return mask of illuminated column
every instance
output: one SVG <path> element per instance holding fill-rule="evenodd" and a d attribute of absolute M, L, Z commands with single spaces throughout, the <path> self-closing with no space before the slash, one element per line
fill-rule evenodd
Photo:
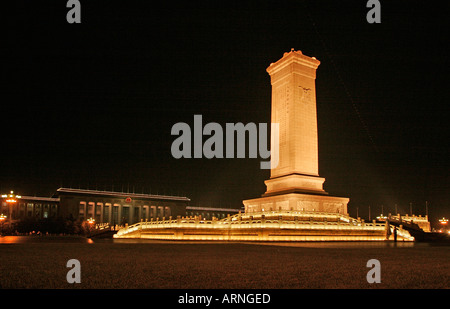
<path fill-rule="evenodd" d="M 97 203 L 97 207 L 100 207 L 100 218 L 99 223 L 103 223 L 103 217 L 104 207 L 104 203 Z M 97 216 L 97 212 L 98 212 L 96 208 L 96 214 Z"/>
<path fill-rule="evenodd" d="M 120 204 L 116 203 L 113 204 L 112 220 L 112 224 L 116 225 L 120 225 L 120 218 L 121 220 L 120 213 Z"/>
<path fill-rule="evenodd" d="M 164 217 L 165 215 L 166 220 L 167 218 L 168 220 L 171 215 L 171 208 L 168 206 L 166 206 L 164 210 L 165 212 Z"/>
<path fill-rule="evenodd" d="M 113 217 L 113 205 L 115 204 L 111 203 L 108 210 L 109 210 L 109 223 L 112 224 L 113 222 L 112 215 Z"/>
<path fill-rule="evenodd" d="M 143 221 L 148 220 L 148 205 L 143 205 L 142 210 L 141 218 Z"/>
<path fill-rule="evenodd" d="M 78 211 L 78 218 L 82 217 L 81 216 L 81 212 L 82 214 L 83 220 L 85 219 L 87 215 L 86 210 L 86 202 L 82 201 L 79 201 L 78 208 L 79 206 Z M 33 217 L 34 215 L 34 208 L 33 210 Z M 82 212 L 80 211 L 81 209 L 82 211 Z"/>
<path fill-rule="evenodd" d="M 103 209 L 102 220 L 103 223 L 111 223 L 111 217 L 110 210 L 112 207 L 110 203 L 104 203 Z M 108 213 L 105 213 L 106 212 Z"/>
<path fill-rule="evenodd" d="M 88 202 L 87 207 L 88 207 L 88 211 L 86 219 L 88 219 L 92 217 L 93 218 L 95 218 L 95 202 Z"/>
<path fill-rule="evenodd" d="M 290 190 L 294 189 L 306 191 L 316 191 L 320 193 L 325 193 L 322 187 L 325 179 L 319 177 L 318 164 L 318 143 L 315 82 L 316 70 L 320 63 L 317 59 L 306 56 L 299 51 L 292 51 L 284 54 L 283 58 L 269 66 L 267 70 L 271 78 L 272 90 L 272 101 L 271 122 L 279 124 L 279 163 L 277 167 L 271 169 L 271 177 L 266 182 L 267 190 L 266 194 L 272 194 L 278 191 Z"/>

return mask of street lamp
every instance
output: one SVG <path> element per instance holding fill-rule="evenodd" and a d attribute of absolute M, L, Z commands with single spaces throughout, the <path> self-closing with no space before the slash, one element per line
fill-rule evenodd
<path fill-rule="evenodd" d="M 440 225 L 441 223 L 442 228 L 445 228 L 446 227 L 448 223 L 448 218 L 447 220 L 444 216 L 442 219 L 439 219 Z"/>
<path fill-rule="evenodd" d="M 381 215 L 376 217 L 378 219 L 376 220 L 385 221 L 387 218 L 388 217 L 383 215 L 383 214 L 379 214 Z"/>
<path fill-rule="evenodd" d="M 9 224 L 11 228 L 12 220 L 12 210 L 13 204 L 17 203 L 17 200 L 21 198 L 21 196 L 19 195 L 14 194 L 14 191 L 10 191 L 10 193 L 8 194 L 4 194 L 0 197 L 4 198 L 8 206 L 9 218 L 10 221 Z"/>
<path fill-rule="evenodd" d="M 89 238 L 91 235 L 91 229 L 94 223 L 95 223 L 95 219 L 91 217 L 92 218 L 90 218 L 87 220 L 88 224 L 89 234 Z"/>
<path fill-rule="evenodd" d="M 3 234 L 3 223 L 7 217 L 6 215 L 0 214 L 1 230 L 1 234 Z"/>

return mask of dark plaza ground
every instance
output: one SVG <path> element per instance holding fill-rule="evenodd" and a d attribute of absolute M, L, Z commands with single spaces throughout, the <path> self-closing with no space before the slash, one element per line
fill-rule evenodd
<path fill-rule="evenodd" d="M 352 289 L 448 289 L 450 285 L 450 246 L 446 244 L 408 243 L 304 243 L 277 244 L 271 243 L 259 244 L 251 243 L 175 242 L 134 240 L 98 240 L 93 243 L 87 243 L 85 239 L 72 238 L 69 242 L 56 240 L 26 243 L 0 243 L 0 258 L 1 266 L 0 287 L 18 289 L 26 288 L 45 289 L 214 289 L 331 289 L 339 288 Z M 78 259 L 81 264 L 81 283 L 68 284 L 65 276 L 70 269 L 65 266 L 69 259 Z M 368 284 L 366 277 L 370 269 L 366 265 L 369 259 L 378 259 L 381 264 L 381 283 Z"/>

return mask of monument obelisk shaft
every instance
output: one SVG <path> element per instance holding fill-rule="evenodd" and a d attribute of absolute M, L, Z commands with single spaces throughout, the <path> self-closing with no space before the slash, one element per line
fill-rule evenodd
<path fill-rule="evenodd" d="M 267 70 L 271 77 L 272 91 L 272 123 L 279 123 L 280 160 L 278 166 L 271 170 L 271 178 L 292 174 L 302 174 L 318 176 L 317 120 L 316 111 L 315 86 L 316 70 L 320 63 L 319 61 L 305 56 L 297 51 L 292 51 L 277 62 L 270 65 Z"/>
<path fill-rule="evenodd" d="M 282 58 L 268 67 L 267 71 L 271 77 L 272 95 L 271 121 L 279 125 L 279 158 L 278 165 L 272 168 L 270 179 L 264 181 L 268 190 L 258 199 L 244 201 L 246 212 L 284 210 L 320 211 L 346 213 L 347 209 L 348 198 L 332 197 L 322 188 L 325 178 L 319 177 L 318 158 L 318 143 L 315 81 L 316 77 L 316 71 L 320 63 L 316 58 L 303 55 L 301 51 L 292 51 L 285 53 Z"/>
<path fill-rule="evenodd" d="M 284 54 L 283 58 L 269 66 L 266 71 L 271 75 L 272 93 L 272 123 L 279 123 L 279 165 L 271 170 L 271 179 L 266 181 L 267 189 L 266 194 L 273 194 L 277 191 L 294 190 L 308 192 L 313 191 L 320 194 L 326 194 L 322 187 L 324 179 L 319 177 L 318 164 L 318 143 L 315 84 L 316 70 L 320 63 L 317 59 L 305 56 L 299 51 L 293 51 Z"/>

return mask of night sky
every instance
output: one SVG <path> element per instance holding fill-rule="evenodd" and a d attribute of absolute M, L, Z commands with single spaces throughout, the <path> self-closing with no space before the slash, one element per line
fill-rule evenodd
<path fill-rule="evenodd" d="M 393 212 L 395 203 L 402 214 L 409 212 L 411 202 L 414 214 L 424 214 L 427 200 L 432 219 L 450 215 L 449 87 L 449 8 L 443 1 L 381 1 L 381 24 L 368 24 L 366 1 L 102 1 L 81 1 L 82 24 L 69 24 L 66 20 L 66 1 L 14 1 L 13 6 L 2 9 L 2 58 L 0 188 L 2 192 L 13 190 L 22 195 L 51 196 L 59 186 L 77 188 L 188 196 L 192 205 L 241 208 L 243 199 L 257 198 L 265 192 L 264 180 L 269 179 L 270 171 L 258 169 L 261 159 L 174 159 L 169 151 L 175 136 L 171 136 L 171 127 L 179 121 L 193 125 L 194 114 L 203 114 L 203 123 L 270 122 L 271 88 L 267 67 L 293 48 L 321 60 L 316 81 L 319 145 L 319 174 L 326 178 L 324 189 L 332 195 L 350 197 L 349 214 L 367 218 L 369 204 L 373 214 Z"/>

